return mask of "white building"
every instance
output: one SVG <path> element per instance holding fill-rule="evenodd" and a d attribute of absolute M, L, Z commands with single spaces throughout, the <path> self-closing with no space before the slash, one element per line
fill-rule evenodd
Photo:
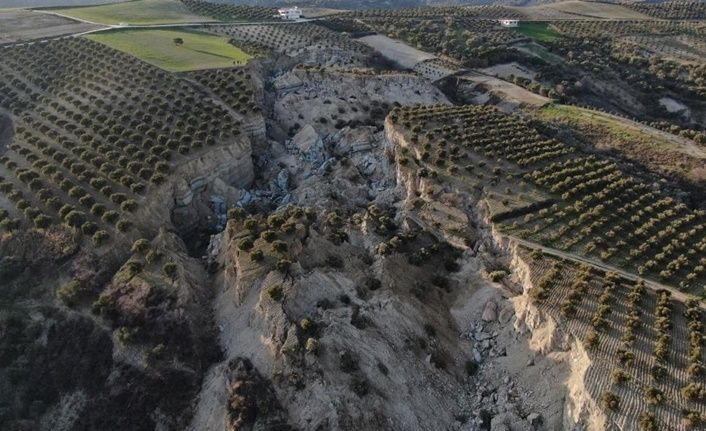
<path fill-rule="evenodd" d="M 519 22 L 519 20 L 515 19 L 500 19 L 499 21 L 502 27 L 517 27 Z"/>
<path fill-rule="evenodd" d="M 287 20 L 296 20 L 300 19 L 302 15 L 302 10 L 296 6 L 292 8 L 286 8 L 278 9 L 278 13 L 280 18 Z"/>

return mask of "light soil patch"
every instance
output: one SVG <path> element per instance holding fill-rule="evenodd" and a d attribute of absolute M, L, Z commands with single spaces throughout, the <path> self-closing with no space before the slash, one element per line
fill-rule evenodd
<path fill-rule="evenodd" d="M 48 14 L 27 10 L 15 9 L 13 10 L 0 10 L 0 44 L 9 43 L 13 43 L 53 37 L 87 31 L 100 28 L 94 25 L 75 21 L 70 19 Z"/>
<path fill-rule="evenodd" d="M 580 1 L 566 1 L 561 2 L 528 7 L 514 8 L 519 13 L 526 16 L 530 19 L 537 20 L 549 20 L 582 19 L 590 18 L 597 19 L 619 19 L 623 20 L 632 19 L 650 19 L 650 17 L 638 12 L 616 4 Z"/>
<path fill-rule="evenodd" d="M 53 9 L 52 12 L 91 22 L 114 25 L 123 24 L 158 24 L 213 21 L 212 19 L 191 13 L 181 2 L 175 0 L 139 0 L 113 4 L 87 7 Z"/>
<path fill-rule="evenodd" d="M 668 97 L 663 97 L 659 99 L 660 106 L 661 104 L 668 112 L 673 113 L 683 112 L 686 117 L 690 117 L 690 112 L 689 108 L 680 102 L 672 98 Z"/>
<path fill-rule="evenodd" d="M 461 76 L 464 78 L 487 87 L 493 93 L 509 101 L 521 104 L 523 103 L 536 106 L 542 106 L 549 102 L 549 98 L 536 94 L 516 85 L 498 78 L 477 72 L 469 72 Z"/>
<path fill-rule="evenodd" d="M 169 71 L 177 72 L 201 69 L 230 67 L 246 63 L 250 56 L 236 47 L 229 44 L 226 38 L 199 32 L 182 30 L 142 29 L 130 29 L 96 33 L 85 37 L 125 52 L 154 65 Z M 175 39 L 180 39 L 184 42 L 180 44 L 175 43 Z"/>
<path fill-rule="evenodd" d="M 616 150 L 628 157 L 639 161 L 654 171 L 666 175 L 675 175 L 688 181 L 699 183 L 706 180 L 706 170 L 703 165 L 706 160 L 706 150 L 689 140 L 622 118 L 608 114 L 572 106 L 552 105 L 537 111 L 538 117 L 543 120 L 570 126 L 579 130 L 599 149 L 609 149 Z"/>
<path fill-rule="evenodd" d="M 526 43 L 514 45 L 515 49 L 526 54 L 539 58 L 551 64 L 558 64 L 563 62 L 562 58 L 550 52 L 543 46 L 533 42 L 529 42 L 531 43 Z"/>
<path fill-rule="evenodd" d="M 480 72 L 490 75 L 496 76 L 507 80 L 511 75 L 521 77 L 532 80 L 534 80 L 537 73 L 515 62 L 500 64 L 482 69 L 480 69 Z"/>
<path fill-rule="evenodd" d="M 412 69 L 417 63 L 435 58 L 432 54 L 417 49 L 402 42 L 383 35 L 372 35 L 363 37 L 358 40 L 368 45 L 374 49 L 380 52 L 383 56 L 405 68 Z"/>

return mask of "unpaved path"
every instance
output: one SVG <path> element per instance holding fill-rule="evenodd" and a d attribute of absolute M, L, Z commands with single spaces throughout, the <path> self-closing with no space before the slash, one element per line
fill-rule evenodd
<path fill-rule="evenodd" d="M 500 235 L 510 240 L 527 247 L 540 250 L 544 253 L 553 256 L 571 260 L 578 263 L 587 264 L 603 270 L 616 273 L 629 280 L 644 280 L 645 285 L 653 290 L 665 290 L 669 291 L 674 299 L 684 302 L 692 297 L 692 296 L 678 290 L 673 287 L 644 278 L 619 268 L 594 259 L 566 252 L 549 247 L 540 244 L 497 232 Z M 701 304 L 702 308 L 706 309 L 706 305 Z"/>

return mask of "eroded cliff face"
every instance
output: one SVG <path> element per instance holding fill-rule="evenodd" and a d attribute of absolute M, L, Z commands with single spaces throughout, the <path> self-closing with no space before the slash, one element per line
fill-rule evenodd
<path fill-rule="evenodd" d="M 526 337 L 523 347 L 524 353 L 515 352 L 508 363 L 519 360 L 528 351 L 532 356 L 526 367 L 512 370 L 519 385 L 524 383 L 535 391 L 545 392 L 538 397 L 549 404 L 542 406 L 543 424 L 550 429 L 573 429 L 578 428 L 596 430 L 607 429 L 609 421 L 587 389 L 585 380 L 588 369 L 593 365 L 581 342 L 570 333 L 563 330 L 557 321 L 534 305 L 529 295 L 533 288 L 533 275 L 527 253 L 521 253 L 519 244 L 499 232 L 490 220 L 487 204 L 478 190 L 464 190 L 469 198 L 463 206 L 455 204 L 457 211 L 467 207 L 468 224 L 474 227 L 476 243 L 469 246 L 484 263 L 484 270 L 489 271 L 501 260 L 512 275 L 511 280 L 505 280 L 500 288 L 504 296 L 502 300 L 488 300 L 483 307 L 481 321 L 492 321 L 494 316 L 498 316 L 501 330 L 511 330 L 515 337 Z M 408 169 L 398 164 L 397 180 L 404 185 L 408 199 L 426 198 L 424 203 L 417 202 L 410 211 L 420 213 L 435 200 L 442 200 L 444 206 L 455 203 L 442 197 L 451 190 L 434 191 L 436 198 L 428 199 L 431 182 L 419 177 L 416 170 Z M 415 145 L 410 145 L 403 133 L 388 120 L 385 124 L 385 135 L 398 152 L 416 151 Z M 534 369 L 540 361 L 553 362 L 552 375 L 534 380 Z M 431 230 L 441 230 L 440 235 L 444 235 L 443 230 L 449 228 L 433 221 L 425 226 Z M 489 369 L 507 367 L 502 361 L 491 361 L 487 365 Z M 508 345 L 508 350 L 513 343 L 501 336 L 495 341 Z M 482 366 L 479 380 L 489 377 Z M 548 396 L 546 391 L 557 391 L 554 397 Z M 500 316 L 503 312 L 511 314 L 511 318 Z M 505 422 L 513 421 L 505 417 Z M 470 237 L 466 231 L 464 237 Z M 513 312 L 505 311 L 509 307 Z M 445 213 L 452 213 L 447 208 Z"/>
<path fill-rule="evenodd" d="M 279 425 L 299 429 L 541 429 L 570 429 L 586 423 L 605 424 L 582 385 L 589 360 L 579 343 L 531 303 L 527 292 L 531 290 L 530 269 L 515 245 L 496 233 L 486 219 L 480 190 L 444 190 L 395 162 L 395 153 L 410 146 L 388 121 L 382 134 L 368 134 L 367 157 L 391 165 L 366 186 L 387 184 L 369 193 L 367 204 L 357 190 L 366 190 L 360 163 L 334 159 L 323 171 L 309 167 L 317 151 L 325 153 L 349 136 L 345 129 L 329 143 L 314 137 L 315 131 L 303 131 L 279 155 L 288 164 L 290 204 L 271 211 L 237 215 L 212 242 L 212 259 L 215 269 L 215 318 L 225 358 L 207 372 L 190 429 L 249 429 L 262 429 L 269 408 L 273 408 Z M 250 370 L 234 391 L 233 365 Z M 513 275 L 498 282 L 490 281 L 490 274 L 502 267 Z M 260 381 L 272 391 L 259 392 L 248 390 L 250 380 Z M 248 415 L 242 416 L 242 406 L 248 406 Z M 301 162 L 301 171 L 291 168 Z"/>

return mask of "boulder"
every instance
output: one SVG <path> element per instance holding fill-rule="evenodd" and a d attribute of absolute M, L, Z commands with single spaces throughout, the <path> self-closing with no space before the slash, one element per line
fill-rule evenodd
<path fill-rule="evenodd" d="M 483 321 L 488 322 L 494 322 L 497 318 L 497 304 L 493 301 L 488 301 L 485 306 L 481 317 Z"/>

